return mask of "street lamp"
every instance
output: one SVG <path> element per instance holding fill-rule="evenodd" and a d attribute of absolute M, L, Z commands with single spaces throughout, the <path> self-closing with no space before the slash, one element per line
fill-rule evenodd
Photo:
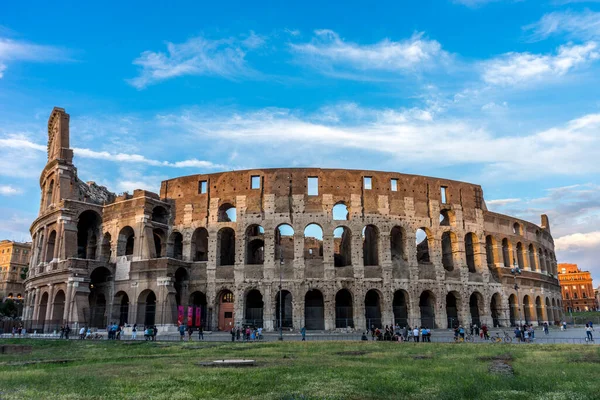
<path fill-rule="evenodd" d="M 282 249 L 280 245 L 280 272 L 279 293 L 279 340 L 281 341 L 283 340 L 282 331 L 282 311 L 283 307 L 282 302 L 282 275 L 284 262 Z"/>
<path fill-rule="evenodd" d="M 520 316 L 519 293 L 518 291 L 519 287 L 517 283 L 516 276 L 521 274 L 521 270 L 517 264 L 516 258 L 516 254 L 514 252 L 513 263 L 513 268 L 511 268 L 510 272 L 513 276 L 514 280 L 514 289 L 516 290 L 517 300 L 517 312 L 518 324 L 520 327 Z"/>

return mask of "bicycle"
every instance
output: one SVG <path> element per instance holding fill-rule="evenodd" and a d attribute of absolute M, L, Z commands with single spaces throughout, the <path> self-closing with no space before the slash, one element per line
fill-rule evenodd
<path fill-rule="evenodd" d="M 503 333 L 504 336 L 500 336 L 499 332 L 496 332 L 496 336 L 492 337 L 492 342 L 495 343 L 499 343 L 504 342 L 508 343 L 512 342 L 512 339 L 504 330 Z"/>
<path fill-rule="evenodd" d="M 454 337 L 454 341 L 457 343 L 467 342 L 471 342 L 471 344 L 474 340 L 474 338 L 473 336 L 469 334 L 465 334 L 464 337 L 463 339 L 463 337 L 459 335 Z"/>

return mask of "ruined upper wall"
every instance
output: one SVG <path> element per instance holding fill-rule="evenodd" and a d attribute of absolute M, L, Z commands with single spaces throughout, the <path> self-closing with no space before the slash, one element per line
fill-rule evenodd
<path fill-rule="evenodd" d="M 237 196 L 245 196 L 245 214 L 257 214 L 265 211 L 265 197 L 274 198 L 274 213 L 289 213 L 292 206 L 290 199 L 302 199 L 305 212 L 322 212 L 328 207 L 343 201 L 349 208 L 349 213 L 378 214 L 382 208 L 382 202 L 386 196 L 390 215 L 404 215 L 405 198 L 413 198 L 416 215 L 427 216 L 429 212 L 429 201 L 441 201 L 441 187 L 447 187 L 446 196 L 446 205 L 460 205 L 467 214 L 473 214 L 471 219 L 475 218 L 474 209 L 486 210 L 481 187 L 477 185 L 445 179 L 387 172 L 335 169 L 303 168 L 285 168 L 281 169 L 263 169 L 194 175 L 162 181 L 160 195 L 162 199 L 175 201 L 175 224 L 181 218 L 185 205 L 192 205 L 194 212 L 194 220 L 205 218 L 212 199 L 218 199 L 219 204 L 230 203 L 236 207 Z M 318 177 L 318 195 L 308 196 L 308 177 Z M 259 189 L 251 189 L 251 178 L 259 175 L 261 184 Z M 370 190 L 364 188 L 363 177 L 371 177 L 372 186 Z M 200 185 L 201 181 L 207 181 L 207 193 L 200 193 Z M 391 179 L 397 180 L 397 191 L 391 191 Z"/>

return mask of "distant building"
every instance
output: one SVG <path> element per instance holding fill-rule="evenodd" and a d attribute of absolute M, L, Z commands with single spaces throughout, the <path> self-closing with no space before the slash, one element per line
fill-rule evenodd
<path fill-rule="evenodd" d="M 591 274 L 589 271 L 581 271 L 576 264 L 560 263 L 558 266 L 558 277 L 562 292 L 564 311 L 590 311 L 598 309 L 598 305 L 594 291 Z"/>
<path fill-rule="evenodd" d="M 22 243 L 5 240 L 0 241 L 0 301 L 4 301 L 6 298 L 20 301 L 24 298 L 25 288 L 22 276 L 30 261 L 31 243 Z"/>

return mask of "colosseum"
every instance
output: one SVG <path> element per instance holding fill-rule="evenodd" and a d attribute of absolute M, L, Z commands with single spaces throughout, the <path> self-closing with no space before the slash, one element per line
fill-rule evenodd
<path fill-rule="evenodd" d="M 105 188 L 78 178 L 69 141 L 69 116 L 63 109 L 54 108 L 48 121 L 48 161 L 40 176 L 41 198 L 39 217 L 31 224 L 33 252 L 26 282 L 26 306 L 24 318 L 38 331 L 55 329 L 64 323 L 103 328 L 109 323 L 156 325 L 163 331 L 182 323 L 210 330 L 227 330 L 244 323 L 272 330 L 280 328 L 318 330 L 355 329 L 392 324 L 446 328 L 469 323 L 507 326 L 521 322 L 557 322 L 561 317 L 561 300 L 553 242 L 548 218 L 542 214 L 540 225 L 488 211 L 480 185 L 436 178 L 390 172 L 309 168 L 261 169 L 186 176 L 162 181 L 159 194 L 142 190 L 116 195 Z"/>

